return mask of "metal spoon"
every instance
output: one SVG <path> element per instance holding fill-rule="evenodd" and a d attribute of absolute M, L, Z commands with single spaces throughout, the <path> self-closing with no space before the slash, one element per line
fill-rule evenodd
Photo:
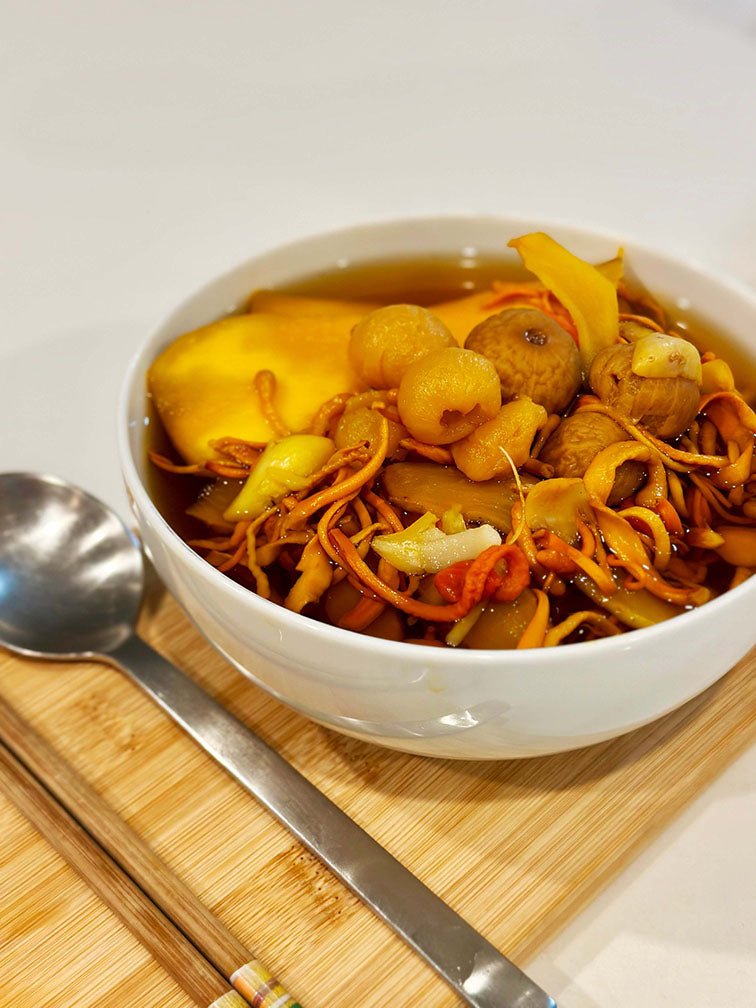
<path fill-rule="evenodd" d="M 13 473 L 0 475 L 0 644 L 21 655 L 58 660 L 101 660 L 117 667 L 139 686 L 338 877 L 452 985 L 465 1002 L 475 1008 L 556 1008 L 555 1002 L 289 764 L 192 681 L 135 635 L 134 624 L 142 600 L 143 568 L 139 544 L 117 516 L 89 494 L 54 477 Z"/>

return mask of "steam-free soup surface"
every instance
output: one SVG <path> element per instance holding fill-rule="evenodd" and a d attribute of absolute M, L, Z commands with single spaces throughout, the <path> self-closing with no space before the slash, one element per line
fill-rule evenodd
<path fill-rule="evenodd" d="M 619 283 L 617 300 L 624 330 L 616 350 L 630 379 L 633 340 L 644 339 L 652 348 L 651 374 L 660 374 L 658 344 L 672 348 L 669 364 L 689 399 L 675 398 L 674 412 L 664 422 L 665 384 L 640 421 L 631 416 L 633 398 L 614 397 L 613 362 L 606 350 L 587 361 L 580 333 L 564 303 L 512 257 L 482 258 L 467 250 L 462 255 L 347 264 L 264 291 L 253 291 L 240 307 L 241 319 L 279 319 L 266 335 L 274 347 L 276 327 L 296 344 L 296 332 L 345 332 L 357 381 L 315 432 L 296 442 L 280 420 L 266 451 L 232 444 L 229 453 L 211 460 L 205 492 L 197 477 L 169 470 L 184 462 L 154 409 L 150 417 L 148 448 L 164 461 L 149 471 L 152 496 L 171 525 L 216 567 L 245 586 L 308 616 L 364 633 L 436 646 L 507 648 L 576 642 L 643 627 L 682 613 L 750 575 L 756 565 L 756 479 L 746 472 L 753 414 L 734 390 L 713 408 L 695 390 L 702 361 L 717 357 L 729 364 L 744 400 L 752 400 L 755 369 L 713 326 L 619 280 L 621 263 L 594 268 L 596 286 Z M 395 313 L 394 370 L 365 360 L 394 317 L 371 326 L 386 305 L 419 306 Z M 257 479 L 271 503 L 264 525 L 249 510 L 251 474 L 264 470 L 273 444 L 284 461 L 272 461 L 271 476 Z M 330 488 L 368 471 L 376 447 L 384 454 L 352 504 L 346 490 L 341 512 Z M 308 476 L 333 450 L 345 452 L 353 442 L 364 447 L 306 490 Z M 458 406 L 459 388 L 467 382 L 490 382 L 489 406 Z M 431 342 L 413 365 L 401 356 L 415 338 L 415 318 Z M 282 385 L 254 385 L 274 418 Z M 285 490 L 276 491 L 282 466 L 299 465 Z M 309 470 L 292 457 L 306 450 L 320 452 Z M 527 383 L 529 354 L 544 373 L 538 382 Z M 451 396 L 446 407 L 419 401 L 417 395 Z M 464 609 L 477 578 L 486 581 L 474 605 Z M 489 574 L 480 574 L 484 554 L 497 559 Z M 728 457 L 733 480 L 742 477 L 739 490 L 724 478 Z M 318 343 L 309 341 L 302 359 L 312 360 Z M 614 475 L 607 476 L 594 461 L 600 455 Z M 681 467 L 680 451 L 699 461 Z"/>

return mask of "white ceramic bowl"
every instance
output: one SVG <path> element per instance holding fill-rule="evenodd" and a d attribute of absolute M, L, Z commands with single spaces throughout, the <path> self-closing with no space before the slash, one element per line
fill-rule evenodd
<path fill-rule="evenodd" d="M 691 265 L 596 231 L 523 218 L 440 217 L 372 224 L 308 238 L 259 256 L 207 285 L 178 308 L 141 347 L 126 376 L 119 412 L 119 442 L 123 471 L 145 546 L 162 578 L 199 629 L 223 655 L 254 682 L 306 716 L 339 731 L 386 746 L 432 756 L 483 759 L 532 756 L 576 748 L 622 734 L 678 707 L 717 680 L 756 642 L 756 577 L 699 609 L 653 627 L 598 641 L 530 651 L 451 651 L 380 640 L 324 625 L 261 599 L 223 576 L 195 554 L 164 521 L 144 488 L 145 372 L 157 353 L 178 334 L 229 313 L 253 288 L 267 287 L 350 262 L 417 254 L 455 254 L 471 246 L 483 253 L 501 255 L 509 237 L 533 230 L 545 230 L 579 255 L 595 261 L 612 256 L 621 243 L 638 278 L 673 302 L 682 298 L 728 334 L 741 351 L 756 357 L 756 299 L 752 292 Z"/>

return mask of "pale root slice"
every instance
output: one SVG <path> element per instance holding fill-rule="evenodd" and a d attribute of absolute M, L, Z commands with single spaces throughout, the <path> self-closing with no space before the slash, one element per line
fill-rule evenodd
<path fill-rule="evenodd" d="M 520 499 L 514 478 L 494 479 L 482 482 L 472 482 L 456 469 L 431 462 L 401 462 L 388 465 L 382 473 L 383 489 L 389 500 L 403 510 L 413 514 L 423 514 L 429 511 L 439 516 L 452 509 L 457 509 L 466 521 L 489 524 L 501 532 L 508 533 L 511 529 L 511 509 L 515 501 Z M 526 473 L 521 478 L 523 485 L 530 486 L 538 481 Z"/>
<path fill-rule="evenodd" d="M 417 575 L 434 574 L 457 562 L 473 560 L 488 547 L 501 545 L 501 536 L 491 525 L 483 525 L 451 534 L 447 534 L 435 526 L 436 516 L 429 512 L 401 532 L 374 537 L 372 547 L 377 554 L 397 569 L 405 573 Z"/>
<path fill-rule="evenodd" d="M 689 341 L 666 333 L 651 332 L 633 344 L 633 353 L 631 367 L 633 373 L 641 377 L 664 378 L 686 378 L 695 382 L 700 386 L 702 382 L 702 367 L 699 352 Z"/>
<path fill-rule="evenodd" d="M 276 379 L 275 407 L 284 424 L 292 431 L 304 430 L 322 402 L 339 393 L 358 390 L 358 383 L 350 365 L 347 352 L 350 330 L 357 320 L 356 316 L 325 317 L 306 319 L 263 314 L 233 316 L 180 336 L 153 362 L 148 375 L 148 387 L 161 420 L 180 455 L 191 464 L 219 457 L 209 442 L 226 436 L 256 442 L 268 442 L 274 435 L 262 411 L 254 383 L 257 372 L 271 370 Z"/>

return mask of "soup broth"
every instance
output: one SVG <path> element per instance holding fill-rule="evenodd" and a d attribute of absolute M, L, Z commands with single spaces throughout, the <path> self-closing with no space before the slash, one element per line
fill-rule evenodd
<path fill-rule="evenodd" d="M 462 582 L 444 596 L 443 578 L 395 571 L 385 559 L 371 556 L 370 571 L 389 577 L 391 590 L 418 599 L 417 612 L 385 599 L 368 581 L 362 581 L 362 609 L 367 612 L 372 599 L 375 618 L 362 628 L 359 619 L 347 619 L 347 628 L 418 643 L 478 647 L 515 647 L 536 634 L 532 629 L 543 592 L 549 593 L 549 627 L 564 626 L 573 618 L 576 625 L 551 643 L 574 642 L 646 625 L 698 603 L 706 584 L 706 598 L 729 588 L 737 566 L 712 550 L 717 537 L 709 526 L 724 522 L 718 504 L 726 486 L 697 497 L 695 486 L 679 479 L 674 463 L 665 478 L 664 505 L 655 510 L 649 495 L 629 493 L 626 509 L 636 513 L 623 521 L 636 536 L 632 548 L 648 552 L 649 565 L 643 572 L 643 595 L 648 597 L 647 611 L 637 617 L 622 615 L 623 607 L 631 609 L 640 597 L 641 575 L 628 560 L 619 569 L 627 574 L 617 593 L 621 602 L 607 604 L 603 596 L 609 589 L 618 569 L 607 563 L 607 553 L 616 548 L 618 534 L 608 519 L 590 519 L 592 532 L 579 524 L 583 562 L 575 548 L 547 528 L 537 541 L 524 532 L 519 542 L 530 566 L 529 588 L 510 602 L 500 587 L 501 599 L 490 591 L 477 601 L 470 629 L 454 640 L 447 623 L 435 624 L 428 614 L 443 604 L 458 606 Z M 533 275 L 510 259 L 471 256 L 429 257 L 347 264 L 276 287 L 273 293 L 289 297 L 353 303 L 357 315 L 383 305 L 437 306 L 492 289 L 492 284 L 533 284 Z M 182 538 L 190 542 L 209 542 L 206 524 L 186 512 L 198 497 L 198 480 L 160 466 L 148 466 L 150 492 L 161 513 Z M 666 332 L 683 337 L 701 352 L 713 351 L 731 365 L 738 388 L 752 402 L 756 389 L 754 363 L 731 351 L 726 336 L 691 312 L 662 302 Z M 338 623 L 358 605 L 360 598 L 354 587 L 371 574 L 354 565 L 346 576 L 298 610 L 308 617 Z M 281 552 L 281 561 L 267 568 L 273 600 L 287 603 L 301 568 L 301 549 Z M 419 444 L 415 436 L 394 458 L 450 467 L 457 457 L 455 444 Z M 154 405 L 150 403 L 147 448 L 179 466 L 183 461 L 176 452 Z M 391 531 L 388 526 L 379 528 L 382 512 L 362 505 L 363 512 L 347 513 L 346 532 L 359 542 L 359 518 L 379 539 Z M 216 556 L 216 566 L 251 590 L 259 589 L 259 575 L 246 563 L 221 564 Z M 644 293 L 626 293 L 619 300 L 622 313 L 647 317 L 649 303 Z M 423 508 L 399 504 L 400 496 L 390 497 L 396 515 L 405 528 L 422 516 Z M 520 470 L 524 480 L 548 480 L 548 468 L 532 456 Z M 229 501 L 244 486 L 240 469 L 233 478 L 214 477 L 213 487 L 225 485 Z M 385 417 L 409 425 L 395 396 L 384 405 Z M 718 441 L 716 431 L 707 431 L 709 454 L 728 451 L 734 458 L 737 450 Z M 681 450 L 699 450 L 697 430 L 692 444 L 689 433 L 670 439 Z M 465 527 L 465 523 L 444 515 L 444 534 L 450 537 Z M 723 509 L 725 520 L 752 492 L 746 488 Z M 670 563 L 676 572 L 670 588 L 660 589 L 661 572 Z M 513 558 L 502 544 L 502 562 L 497 570 L 510 574 Z M 487 524 L 469 513 L 466 522 L 468 532 Z M 502 613 L 515 629 L 501 634 Z M 223 553 L 220 534 L 216 550 L 205 545 L 200 552 Z M 591 580 L 600 565 L 603 572 L 598 590 Z M 670 558 L 658 565 L 660 541 Z M 752 505 L 738 512 L 745 528 Z M 591 605 L 595 616 L 582 618 L 581 612 Z M 336 421 L 322 431 L 333 438 Z M 287 507 L 296 509 L 295 497 L 289 492 Z M 310 525 L 308 536 L 300 535 L 301 543 L 308 542 L 315 525 Z M 644 507 L 652 508 L 652 518 L 640 514 Z M 751 573 L 746 563 L 741 578 Z M 348 478 L 348 465 L 339 477 Z M 708 478 L 712 470 L 698 470 Z M 591 394 L 585 384 L 580 394 Z M 596 552 L 590 553 L 591 538 Z"/>

